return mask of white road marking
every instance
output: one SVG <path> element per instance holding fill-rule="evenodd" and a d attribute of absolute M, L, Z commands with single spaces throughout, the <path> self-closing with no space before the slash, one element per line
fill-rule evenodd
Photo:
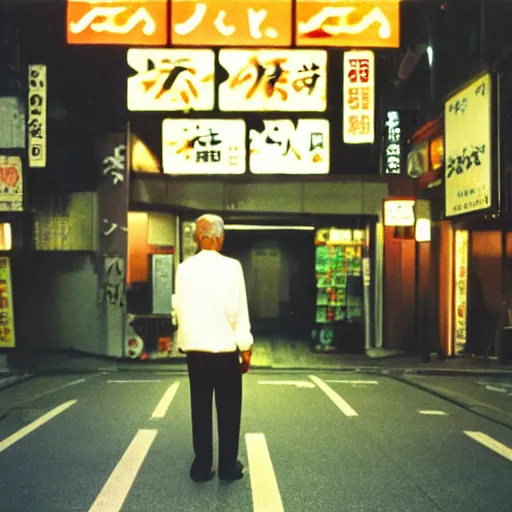
<path fill-rule="evenodd" d="M 309 378 L 330 398 L 334 403 L 346 416 L 351 417 L 358 416 L 358 413 L 339 395 L 329 386 L 322 380 L 314 375 L 310 375 Z"/>
<path fill-rule="evenodd" d="M 155 409 L 151 417 L 153 419 L 159 419 L 164 417 L 178 389 L 180 384 L 179 382 L 175 382 L 168 388 Z"/>
<path fill-rule="evenodd" d="M 108 380 L 107 383 L 118 383 L 122 384 L 129 383 L 155 383 L 162 382 L 161 380 L 143 379 L 135 379 L 131 380 Z"/>
<path fill-rule="evenodd" d="M 493 438 L 481 432 L 475 431 L 464 431 L 464 434 L 468 436 L 492 450 L 512 462 L 512 448 L 509 447 L 497 441 Z"/>
<path fill-rule="evenodd" d="M 323 382 L 334 383 L 357 384 L 364 385 L 370 384 L 374 385 L 379 384 L 379 382 L 374 380 L 326 380 Z"/>
<path fill-rule="evenodd" d="M 489 390 L 497 392 L 506 393 L 507 393 L 508 390 L 504 388 L 492 386 L 490 385 L 486 385 L 486 389 Z"/>
<path fill-rule="evenodd" d="M 149 430 L 141 429 L 137 433 L 114 469 L 107 481 L 89 510 L 89 512 L 96 512 L 100 511 L 111 512 L 116 512 L 120 510 L 125 500 L 143 462 L 157 434 L 157 430 Z"/>
<path fill-rule="evenodd" d="M 249 466 L 249 471 L 252 494 L 253 508 L 254 512 L 284 512 L 284 510 L 275 474 L 264 433 L 249 433 L 245 435 Z"/>
<path fill-rule="evenodd" d="M 307 381 L 281 381 L 277 380 L 279 381 L 259 381 L 259 384 L 268 385 L 290 385 L 295 386 L 301 388 L 313 388 L 316 386 L 312 383 Z"/>
<path fill-rule="evenodd" d="M 2 452 L 13 444 L 26 436 L 44 424 L 76 403 L 77 399 L 65 402 L 51 410 L 2 441 L 0 443 L 0 452 Z"/>
<path fill-rule="evenodd" d="M 420 410 L 418 411 L 420 414 L 427 415 L 436 415 L 440 416 L 447 415 L 447 413 L 443 411 L 437 410 Z"/>

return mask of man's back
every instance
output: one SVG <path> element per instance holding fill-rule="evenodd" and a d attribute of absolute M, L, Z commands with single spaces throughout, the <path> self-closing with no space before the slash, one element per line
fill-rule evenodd
<path fill-rule="evenodd" d="M 245 322 L 244 304 L 246 300 L 242 268 L 237 260 L 224 256 L 215 251 L 204 250 L 179 265 L 176 280 L 176 312 L 178 320 L 178 344 L 184 351 L 199 350 L 214 352 L 225 352 L 236 350 L 238 339 L 242 330 L 250 330 L 250 326 L 240 326 L 241 319 Z"/>

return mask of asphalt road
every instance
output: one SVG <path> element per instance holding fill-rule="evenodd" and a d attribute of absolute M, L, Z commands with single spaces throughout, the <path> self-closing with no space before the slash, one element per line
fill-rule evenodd
<path fill-rule="evenodd" d="M 0 392 L 0 409 L 9 410 L 0 421 L 0 512 L 146 511 L 291 512 L 402 512 L 428 511 L 465 512 L 504 512 L 512 510 L 512 430 L 415 387 L 382 375 L 340 372 L 254 372 L 244 376 L 244 403 L 240 457 L 248 470 L 244 480 L 227 484 L 216 479 L 204 484 L 194 484 L 187 476 L 192 459 L 188 383 L 186 374 L 137 371 L 74 376 L 39 377 Z"/>

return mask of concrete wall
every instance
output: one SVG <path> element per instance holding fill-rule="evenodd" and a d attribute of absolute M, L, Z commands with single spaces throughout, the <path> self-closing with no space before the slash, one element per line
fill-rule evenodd
<path fill-rule="evenodd" d="M 131 201 L 155 205 L 173 205 L 204 210 L 253 212 L 257 211 L 295 213 L 351 214 L 381 215 L 382 201 L 388 194 L 388 187 L 386 182 L 336 181 L 325 181 L 321 182 L 307 181 L 240 183 L 215 180 L 188 181 L 164 179 L 145 179 L 139 176 L 131 184 Z"/>
<path fill-rule="evenodd" d="M 17 346 L 21 348 L 58 350 L 70 348 L 94 354 L 108 354 L 104 332 L 105 307 L 99 300 L 97 272 L 94 253 L 78 252 L 39 252 L 16 257 L 12 261 L 15 323 Z"/>

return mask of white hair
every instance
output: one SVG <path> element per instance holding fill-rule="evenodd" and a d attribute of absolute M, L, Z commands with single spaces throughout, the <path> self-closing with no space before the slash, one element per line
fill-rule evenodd
<path fill-rule="evenodd" d="M 221 238 L 224 234 L 224 222 L 222 218 L 216 215 L 210 214 L 206 214 L 199 217 L 196 221 L 196 235 L 198 235 L 199 239 L 205 238 Z"/>

